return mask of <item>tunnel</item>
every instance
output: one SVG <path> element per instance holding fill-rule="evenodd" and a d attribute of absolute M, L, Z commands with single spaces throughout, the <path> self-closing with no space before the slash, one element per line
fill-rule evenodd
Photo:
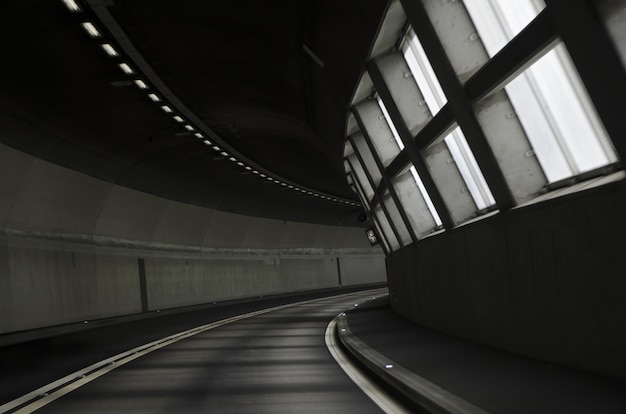
<path fill-rule="evenodd" d="M 622 413 L 626 411 L 626 175 L 621 160 L 626 154 L 626 0 L 211 0 L 9 0 L 0 17 L 0 264 L 0 413 L 218 412 L 231 413 L 387 412 L 482 413 Z"/>

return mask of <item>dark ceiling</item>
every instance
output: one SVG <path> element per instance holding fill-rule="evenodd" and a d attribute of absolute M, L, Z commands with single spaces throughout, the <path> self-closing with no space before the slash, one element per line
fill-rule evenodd
<path fill-rule="evenodd" d="M 119 184 L 174 200 L 237 213 L 324 224 L 358 225 L 358 198 L 347 185 L 342 164 L 343 142 L 347 107 L 362 70 L 386 6 L 387 0 L 225 0 L 102 0 L 76 1 L 82 11 L 70 12 L 61 0 L 4 0 L 0 24 L 0 39 L 3 57 L 0 63 L 0 142 L 47 160 Z M 103 36 L 91 38 L 80 24 L 91 21 Z M 120 56 L 109 57 L 100 45 L 110 43 Z M 135 73 L 129 75 L 120 70 L 119 63 L 127 63 Z M 141 78 L 149 89 L 142 90 L 132 81 Z M 148 92 L 160 96 L 161 102 L 150 101 Z M 170 115 L 160 108 L 166 104 L 174 110 Z M 177 114 L 184 122 L 174 120 Z"/>

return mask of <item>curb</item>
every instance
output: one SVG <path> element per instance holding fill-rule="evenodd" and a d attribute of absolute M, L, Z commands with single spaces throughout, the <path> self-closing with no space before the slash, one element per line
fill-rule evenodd
<path fill-rule="evenodd" d="M 359 311 L 357 307 L 345 312 L 338 318 L 336 335 L 343 347 L 372 373 L 386 384 L 394 389 L 413 403 L 433 413 L 452 414 L 488 414 L 484 410 L 462 399 L 409 370 L 388 357 L 371 348 L 351 332 L 349 325 L 349 313 Z"/>

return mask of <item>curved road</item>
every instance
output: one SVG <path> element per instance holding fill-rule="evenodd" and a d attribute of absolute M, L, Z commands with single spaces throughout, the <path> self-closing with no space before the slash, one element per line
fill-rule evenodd
<path fill-rule="evenodd" d="M 302 413 L 378 413 L 382 410 L 352 382 L 335 361 L 326 347 L 324 333 L 329 322 L 342 311 L 382 291 L 376 290 L 320 299 L 291 306 L 236 321 L 200 332 L 158 349 L 122 365 L 54 400 L 38 409 L 37 413 Z M 27 406 L 27 413 L 36 407 Z"/>

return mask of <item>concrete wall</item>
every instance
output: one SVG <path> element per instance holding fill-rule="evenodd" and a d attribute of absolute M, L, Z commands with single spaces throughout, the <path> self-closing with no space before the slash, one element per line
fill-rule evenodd
<path fill-rule="evenodd" d="M 626 377 L 626 229 L 626 185 L 624 179 L 604 186 L 519 208 L 424 240 L 393 253 L 388 259 L 392 303 L 395 310 L 412 320 L 435 329 L 533 357 L 583 369 L 622 377 Z"/>
<path fill-rule="evenodd" d="M 112 184 L 49 163 L 4 146 L 0 146 L 0 315 L 0 334 L 48 326 L 224 300 L 332 287 L 342 286 L 387 281 L 382 251 L 370 247 L 362 229 L 315 225 L 242 216 L 201 208 L 164 199 Z"/>

